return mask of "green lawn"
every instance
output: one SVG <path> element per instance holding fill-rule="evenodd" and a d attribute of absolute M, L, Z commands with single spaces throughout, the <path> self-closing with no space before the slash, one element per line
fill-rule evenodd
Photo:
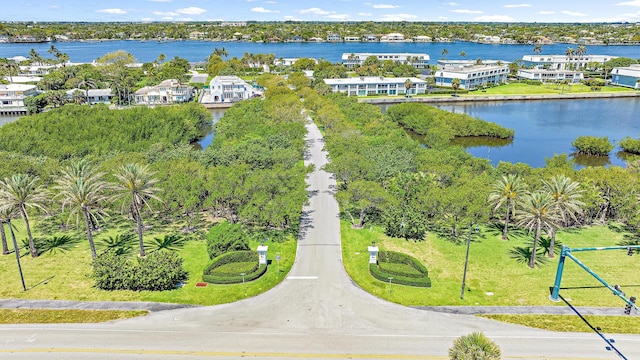
<path fill-rule="evenodd" d="M 531 85 L 520 83 L 509 83 L 511 84 L 502 85 L 486 89 L 485 91 L 473 91 L 459 96 L 483 96 L 506 95 L 533 95 L 556 94 L 587 93 L 596 93 L 590 87 L 580 84 L 565 85 L 565 86 L 554 84 Z M 608 87 L 602 87 L 597 93 L 634 92 L 634 90 L 626 88 L 620 87 L 606 86 Z"/>
<path fill-rule="evenodd" d="M 247 297 L 254 296 L 268 290 L 283 280 L 295 260 L 296 241 L 290 240 L 282 243 L 268 242 L 269 249 L 267 255 L 268 260 L 273 260 L 266 274 L 255 281 L 246 283 L 246 291 L 242 284 L 224 285 L 209 285 L 205 287 L 195 287 L 195 283 L 202 281 L 202 272 L 210 262 L 207 254 L 205 241 L 190 240 L 178 253 L 184 260 L 184 265 L 189 274 L 189 278 L 182 288 L 170 291 L 153 292 L 147 291 L 136 292 L 132 291 L 105 291 L 95 288 L 89 275 L 91 271 L 91 258 L 87 241 L 84 238 L 68 252 L 46 253 L 34 259 L 29 256 L 28 251 L 22 251 L 21 260 L 27 291 L 22 291 L 14 254 L 0 256 L 0 273 L 4 275 L 0 288 L 0 298 L 48 299 L 57 300 L 98 301 L 104 300 L 113 301 L 148 301 L 208 305 L 232 302 Z M 25 233 L 20 220 L 13 221 L 18 227 L 18 239 L 22 239 Z M 109 232 L 96 234 L 97 239 L 115 234 L 115 229 Z M 145 239 L 149 240 L 160 235 L 145 232 Z M 276 253 L 281 254 L 279 264 L 275 260 Z M 255 249 L 260 243 L 251 243 L 251 248 Z"/>
<path fill-rule="evenodd" d="M 508 251 L 515 246 L 523 246 L 524 240 L 502 241 L 499 236 L 489 236 L 471 244 L 466 284 L 468 288 L 462 301 L 460 297 L 465 251 L 464 241 L 459 246 L 429 233 L 425 241 L 418 242 L 386 237 L 380 228 L 376 227 L 359 230 L 352 229 L 348 223 L 342 222 L 343 261 L 347 272 L 360 287 L 377 296 L 404 305 L 426 305 L 430 306 L 451 305 L 491 305 L 498 306 L 513 305 L 564 305 L 549 301 L 549 288 L 553 285 L 557 266 L 557 257 L 538 268 L 533 269 L 509 257 Z M 410 287 L 378 281 L 369 274 L 367 248 L 374 240 L 381 250 L 404 252 L 417 258 L 427 266 L 432 284 L 431 288 Z M 628 257 L 624 251 L 596 251 L 577 253 L 577 257 L 611 284 L 629 285 L 626 295 L 639 295 L 637 272 L 637 257 Z M 562 287 L 572 288 L 561 290 L 561 295 L 577 306 L 602 306 L 623 308 L 624 304 L 571 260 L 566 260 Z M 616 245 L 623 236 L 605 227 L 588 227 L 578 231 L 560 232 L 557 236 L 558 240 L 572 247 Z"/>
<path fill-rule="evenodd" d="M 41 324 L 50 323 L 97 323 L 124 319 L 147 315 L 148 311 L 132 311 L 110 310 L 85 310 L 73 309 L 63 310 L 41 309 L 0 309 L 0 324 L 16 324 L 37 323 Z"/>
<path fill-rule="evenodd" d="M 481 317 L 487 318 L 503 322 L 517 324 L 552 331 L 575 332 L 593 332 L 593 330 L 582 320 L 577 316 L 569 315 L 511 315 L 498 314 L 494 315 L 482 315 Z M 640 334 L 640 319 L 636 316 L 603 316 L 585 315 L 584 317 L 592 326 L 600 328 L 603 333 L 608 334 Z"/>

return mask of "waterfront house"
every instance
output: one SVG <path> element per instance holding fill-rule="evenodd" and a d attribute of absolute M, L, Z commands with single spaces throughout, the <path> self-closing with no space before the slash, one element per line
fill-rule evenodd
<path fill-rule="evenodd" d="M 368 57 L 375 56 L 378 60 L 383 62 L 389 60 L 399 63 L 408 63 L 418 69 L 428 68 L 428 66 L 430 59 L 429 55 L 425 53 L 342 53 L 342 63 L 348 68 L 354 68 L 362 65 Z"/>
<path fill-rule="evenodd" d="M 612 77 L 611 84 L 616 85 L 633 88 L 636 89 L 640 89 L 640 64 L 633 64 L 628 67 L 624 67 L 614 68 L 611 73 Z"/>
<path fill-rule="evenodd" d="M 577 83 L 584 79 L 583 73 L 575 71 L 570 70 L 548 69 L 537 69 L 519 69 L 517 75 L 518 79 L 535 80 L 543 82 L 548 82 L 567 81 L 570 83 Z"/>
<path fill-rule="evenodd" d="M 489 59 L 485 60 L 481 59 L 482 60 L 460 59 L 450 59 L 452 60 L 444 59 L 439 59 L 437 62 L 437 67 L 440 69 L 445 69 L 463 67 L 467 66 L 482 65 L 507 65 L 511 63 L 506 61 L 500 60 L 495 60 Z"/>
<path fill-rule="evenodd" d="M 428 36 L 420 35 L 416 36 L 414 36 L 413 39 L 414 42 L 431 42 L 432 40 L 432 38 Z"/>
<path fill-rule="evenodd" d="M 307 42 L 324 42 L 324 39 L 317 37 L 312 37 L 308 39 Z"/>
<path fill-rule="evenodd" d="M 362 40 L 365 42 L 378 42 L 379 40 L 377 35 L 373 34 L 365 34 L 364 36 L 363 34 Z"/>
<path fill-rule="evenodd" d="M 426 81 L 414 77 L 408 78 L 404 77 L 398 78 L 376 77 L 348 77 L 350 78 L 330 79 L 324 79 L 324 82 L 331 87 L 332 92 L 340 93 L 344 93 L 348 96 L 386 95 L 394 96 L 401 95 L 409 95 L 424 94 L 426 89 Z M 407 80 L 409 80 L 411 85 L 409 89 L 406 88 Z"/>
<path fill-rule="evenodd" d="M 327 42 L 342 42 L 342 38 L 340 34 L 335 33 L 331 33 L 327 35 Z"/>
<path fill-rule="evenodd" d="M 404 42 L 405 40 L 405 38 L 403 34 L 397 33 L 390 33 L 386 35 L 383 35 L 380 39 L 381 42 Z"/>
<path fill-rule="evenodd" d="M 509 71 L 508 65 L 499 65 L 471 65 L 447 68 L 437 70 L 434 75 L 435 81 L 437 86 L 446 86 L 451 87 L 453 79 L 460 79 L 460 89 L 473 90 L 484 86 L 498 84 L 506 82 Z"/>
<path fill-rule="evenodd" d="M 361 41 L 360 37 L 356 36 L 345 36 L 344 39 L 345 42 L 359 42 Z"/>
<path fill-rule="evenodd" d="M 525 67 L 530 67 L 550 69 L 567 70 L 583 69 L 588 67 L 590 63 L 594 63 L 603 64 L 612 59 L 618 58 L 617 56 L 605 55 L 596 55 L 584 54 L 579 56 L 575 54 L 571 56 L 563 55 L 524 55 L 522 58 Z"/>
<path fill-rule="evenodd" d="M 194 32 L 189 33 L 189 39 L 192 40 L 199 40 L 204 39 L 205 35 L 205 33 L 197 31 L 192 31 Z"/>
<path fill-rule="evenodd" d="M 34 96 L 40 94 L 36 86 L 37 85 L 19 84 L 8 84 L 4 85 L 0 84 L 0 112 L 4 112 L 13 109 L 25 108 L 24 99 L 30 96 Z"/>
<path fill-rule="evenodd" d="M 153 86 L 145 86 L 134 93 L 134 102 L 139 105 L 162 105 L 182 103 L 190 101 L 192 97 L 193 88 L 187 85 L 183 85 L 176 79 L 163 80 L 160 84 Z"/>
<path fill-rule="evenodd" d="M 108 89 L 90 89 L 86 90 L 82 89 L 76 89 L 78 88 L 66 91 L 69 98 L 72 98 L 74 92 L 79 91 L 85 95 L 86 103 L 91 105 L 98 104 L 110 104 L 113 98 L 113 94 L 111 89 L 107 88 Z"/>
<path fill-rule="evenodd" d="M 203 103 L 231 103 L 261 95 L 263 93 L 237 76 L 216 76 L 211 80 L 208 93 L 202 100 Z"/>

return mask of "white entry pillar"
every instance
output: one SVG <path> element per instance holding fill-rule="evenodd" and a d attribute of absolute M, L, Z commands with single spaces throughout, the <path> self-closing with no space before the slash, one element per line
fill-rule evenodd
<path fill-rule="evenodd" d="M 379 251 L 379 249 L 376 245 L 375 247 L 375 242 L 372 242 L 372 245 L 368 247 L 368 249 L 370 256 L 369 262 L 370 264 L 374 264 L 377 263 L 377 255 Z"/>
<path fill-rule="evenodd" d="M 259 254 L 259 264 L 267 264 L 267 259 L 266 255 L 268 248 L 269 247 L 265 245 L 261 245 L 257 247 L 257 250 Z"/>

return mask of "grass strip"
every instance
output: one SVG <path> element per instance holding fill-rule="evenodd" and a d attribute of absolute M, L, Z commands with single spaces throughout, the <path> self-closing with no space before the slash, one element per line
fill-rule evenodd
<path fill-rule="evenodd" d="M 99 310 L 90 310 L 68 309 L 63 310 L 49 309 L 0 309 L 0 324 L 22 324 L 37 323 L 41 324 L 50 323 L 97 323 L 130 318 L 147 315 L 148 311 Z"/>
<path fill-rule="evenodd" d="M 578 316 L 568 315 L 539 315 L 529 314 L 525 315 L 517 314 L 492 314 L 490 315 L 478 315 L 482 317 L 495 320 L 506 323 L 515 324 L 552 331 L 565 332 L 593 332 Z M 594 328 L 600 328 L 601 333 L 614 334 L 640 334 L 640 317 L 636 316 L 610 316 L 584 315 L 584 317 Z"/>

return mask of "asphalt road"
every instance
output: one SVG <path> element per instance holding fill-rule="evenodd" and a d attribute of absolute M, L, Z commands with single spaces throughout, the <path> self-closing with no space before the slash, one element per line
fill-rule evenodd
<path fill-rule="evenodd" d="M 447 359 L 447 351 L 455 338 L 476 331 L 481 331 L 501 346 L 504 359 L 559 359 L 572 360 L 619 359 L 614 353 L 606 350 L 604 342 L 591 333 L 558 333 L 505 324 L 472 316 L 410 308 L 386 302 L 363 291 L 353 284 L 345 272 L 341 260 L 338 205 L 334 197 L 335 179 L 321 168 L 327 162 L 320 133 L 315 125 L 309 124 L 307 163 L 313 163 L 316 170 L 308 177 L 310 200 L 304 210 L 305 216 L 298 246 L 296 262 L 286 280 L 271 291 L 256 297 L 225 305 L 159 311 L 144 317 L 102 324 L 24 325 L 0 325 L 0 359 L 169 359 L 208 358 L 238 359 L 248 357 L 262 359 L 295 359 L 304 358 L 327 359 Z M 640 359 L 640 336 L 615 335 L 615 345 L 630 359 Z"/>

